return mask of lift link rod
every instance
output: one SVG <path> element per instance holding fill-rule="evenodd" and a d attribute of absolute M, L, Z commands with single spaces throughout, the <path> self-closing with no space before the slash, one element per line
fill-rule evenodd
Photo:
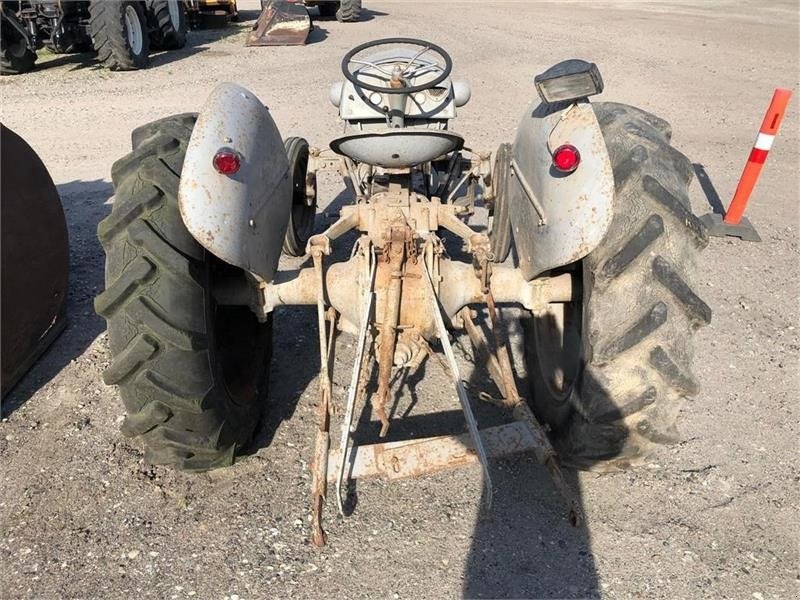
<path fill-rule="evenodd" d="M 490 318 L 489 322 L 494 344 L 494 354 L 489 350 L 487 343 L 472 320 L 471 314 L 468 308 L 462 309 L 461 314 L 470 340 L 478 353 L 488 357 L 487 363 L 491 376 L 504 397 L 500 404 L 511 411 L 515 419 L 526 425 L 536 441 L 534 452 L 538 462 L 547 469 L 555 486 L 567 505 L 569 522 L 574 526 L 578 526 L 583 520 L 582 511 L 574 493 L 566 482 L 560 467 L 557 454 L 550 443 L 543 428 L 524 399 L 520 397 L 517 389 L 510 358 L 507 341 L 502 333 L 504 331 L 491 289 L 491 264 L 486 253 L 479 246 L 474 253 L 476 260 L 476 274 L 482 283 L 485 300 Z"/>
<path fill-rule="evenodd" d="M 319 245 L 312 245 L 310 248 L 317 277 L 317 303 L 320 355 L 320 379 L 319 383 L 320 397 L 317 409 L 318 428 L 316 433 L 314 459 L 312 465 L 312 542 L 314 546 L 320 547 L 326 544 L 326 535 L 322 527 L 322 512 L 327 490 L 327 471 L 330 446 L 331 386 L 329 374 L 329 364 L 330 356 L 326 331 L 326 318 L 324 284 L 324 273 L 322 260 L 324 251 Z"/>
<path fill-rule="evenodd" d="M 379 385 L 373 403 L 376 413 L 382 424 L 379 437 L 385 437 L 389 428 L 389 422 L 386 412 L 386 405 L 388 400 L 397 334 L 397 327 L 399 323 L 404 264 L 406 258 L 407 238 L 411 231 L 405 223 L 397 221 L 391 227 L 389 233 L 389 239 L 384 247 L 382 259 L 389 264 L 390 279 L 387 287 L 380 336 L 379 359 Z"/>
<path fill-rule="evenodd" d="M 439 303 L 435 292 L 431 272 L 433 265 L 426 262 L 424 279 L 428 287 L 428 293 L 433 305 L 433 312 L 439 338 L 442 345 L 461 406 L 464 413 L 471 439 L 481 465 L 484 479 L 484 505 L 487 510 L 491 507 L 493 496 L 493 485 L 491 479 L 487 453 L 481 439 L 476 419 L 474 415 L 459 371 L 457 362 L 451 346 Z"/>
<path fill-rule="evenodd" d="M 366 374 L 369 353 L 365 351 L 366 343 L 370 328 L 370 315 L 374 297 L 373 284 L 375 276 L 376 264 L 374 252 L 367 238 L 367 242 L 360 244 L 362 255 L 366 261 L 366 278 L 364 282 L 364 295 L 356 354 L 343 422 L 341 427 L 340 453 L 336 471 L 337 477 L 336 489 L 337 493 L 337 503 L 340 514 L 345 516 L 342 496 L 343 492 L 346 466 L 349 462 L 349 443 L 355 404 L 357 400 L 365 390 L 367 382 Z"/>

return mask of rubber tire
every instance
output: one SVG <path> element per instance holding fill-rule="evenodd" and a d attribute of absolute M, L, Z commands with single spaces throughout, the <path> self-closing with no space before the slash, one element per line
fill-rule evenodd
<path fill-rule="evenodd" d="M 146 15 L 140 2 L 128 0 L 94 0 L 89 4 L 90 20 L 90 30 L 94 48 L 98 55 L 98 59 L 106 68 L 116 71 L 136 70 L 147 67 L 149 60 L 149 47 L 150 43 Z M 134 53 L 128 41 L 124 15 L 128 5 L 133 6 L 139 18 L 143 33 L 142 48 L 139 54 Z"/>
<path fill-rule="evenodd" d="M 492 219 L 489 234 L 493 263 L 503 263 L 509 255 L 512 243 L 512 232 L 507 190 L 507 184 L 512 152 L 512 144 L 502 144 L 498 147 L 495 157 L 495 162 L 492 175 L 492 185 L 494 189 L 494 196 L 492 212 Z"/>
<path fill-rule="evenodd" d="M 184 3 L 180 0 L 147 0 L 147 9 L 154 26 L 150 34 L 150 43 L 151 49 L 173 50 L 186 47 L 188 26 Z M 178 29 L 175 28 L 170 17 L 169 1 L 175 1 L 180 7 L 180 16 Z"/>
<path fill-rule="evenodd" d="M 691 211 L 687 188 L 693 174 L 690 160 L 670 146 L 671 129 L 667 122 L 637 108 L 615 103 L 598 103 L 594 106 L 609 152 L 616 185 L 614 216 L 606 237 L 579 265 L 583 281 L 583 300 L 581 308 L 581 352 L 577 374 L 567 398 L 559 399 L 541 373 L 532 341 L 534 320 L 526 321 L 528 366 L 533 410 L 549 427 L 551 440 L 565 463 L 585 470 L 612 471 L 643 463 L 656 446 L 680 440 L 674 423 L 685 397 L 698 393 L 698 386 L 690 370 L 693 332 L 711 321 L 711 310 L 692 290 L 696 253 L 707 245 L 706 229 Z"/>
<path fill-rule="evenodd" d="M 340 7 L 340 2 L 320 2 L 316 5 L 319 11 L 321 17 L 332 18 L 337 16 L 337 12 Z"/>
<path fill-rule="evenodd" d="M 26 44 L 24 50 L 21 54 L 12 50 L 14 45 L 24 41 L 21 35 L 9 25 L 4 22 L 0 25 L 1 32 L 0 39 L 0 75 L 15 75 L 24 73 L 33 69 L 37 56 Z M 9 45 L 9 37 L 13 43 Z"/>
<path fill-rule="evenodd" d="M 204 250 L 186 230 L 179 211 L 177 195 L 183 158 L 197 115 L 183 114 L 160 120 L 133 131 L 134 151 L 114 163 L 111 173 L 116 195 L 111 214 L 98 225 L 98 236 L 106 253 L 106 288 L 95 300 L 95 310 L 106 319 L 112 362 L 102 376 L 107 385 L 118 385 L 127 413 L 121 429 L 124 435 L 140 437 L 146 446 L 146 462 L 170 465 L 181 470 L 202 471 L 231 464 L 237 451 L 248 444 L 265 408 L 271 352 L 271 320 L 260 325 L 247 307 L 216 307 L 210 292 L 213 275 L 221 269 L 233 270 Z M 243 373 L 238 395 L 232 392 L 230 373 Z"/>
<path fill-rule="evenodd" d="M 316 192 L 311 205 L 307 204 L 306 189 L 306 181 L 309 153 L 309 144 L 305 139 L 297 137 L 292 137 L 285 139 L 284 143 L 291 171 L 293 186 L 292 208 L 289 214 L 289 220 L 282 250 L 286 256 L 299 257 L 304 255 L 308 240 L 313 233 L 317 205 Z"/>
<path fill-rule="evenodd" d="M 348 22 L 358 22 L 361 16 L 362 4 L 362 0 L 342 0 L 339 3 L 339 7 L 336 12 L 336 18 L 338 21 L 343 23 Z"/>

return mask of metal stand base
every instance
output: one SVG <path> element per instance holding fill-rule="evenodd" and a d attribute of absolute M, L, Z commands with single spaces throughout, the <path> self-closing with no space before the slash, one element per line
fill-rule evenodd
<path fill-rule="evenodd" d="M 709 213 L 699 218 L 706 227 L 709 235 L 719 237 L 738 237 L 744 241 L 755 242 L 761 242 L 761 239 L 754 227 L 746 217 L 742 217 L 739 223 L 734 225 L 724 222 L 723 215 L 715 213 Z"/>

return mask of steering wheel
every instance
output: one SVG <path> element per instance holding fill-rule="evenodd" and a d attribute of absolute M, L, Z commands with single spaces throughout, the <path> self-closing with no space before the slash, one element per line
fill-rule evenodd
<path fill-rule="evenodd" d="M 435 87 L 446 79 L 452 71 L 452 59 L 444 49 L 432 43 L 422 40 L 410 38 L 385 38 L 361 44 L 350 50 L 342 59 L 342 71 L 347 80 L 355 86 L 369 91 L 390 94 L 411 94 Z M 414 46 L 422 48 L 403 65 L 396 64 L 389 71 L 384 65 L 354 58 L 366 50 L 396 44 Z M 376 71 L 367 75 L 385 83 L 385 85 L 376 85 L 364 82 L 360 77 L 366 74 L 356 72 L 352 65 L 358 65 L 370 67 Z M 406 82 L 421 74 L 439 71 L 439 74 L 431 81 L 417 86 L 407 86 Z M 437 60 L 431 61 L 421 60 L 422 56 L 430 52 L 445 64 L 441 66 Z M 401 58 L 391 61 L 399 63 L 405 60 Z"/>

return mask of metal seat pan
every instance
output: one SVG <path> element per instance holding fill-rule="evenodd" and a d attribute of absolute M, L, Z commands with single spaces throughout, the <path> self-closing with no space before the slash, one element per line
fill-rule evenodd
<path fill-rule="evenodd" d="M 335 139 L 330 143 L 331 149 L 335 152 L 362 163 L 388 168 L 407 168 L 427 162 L 463 148 L 464 140 L 460 135 L 447 131 L 407 128 L 382 130 L 351 133 Z"/>

